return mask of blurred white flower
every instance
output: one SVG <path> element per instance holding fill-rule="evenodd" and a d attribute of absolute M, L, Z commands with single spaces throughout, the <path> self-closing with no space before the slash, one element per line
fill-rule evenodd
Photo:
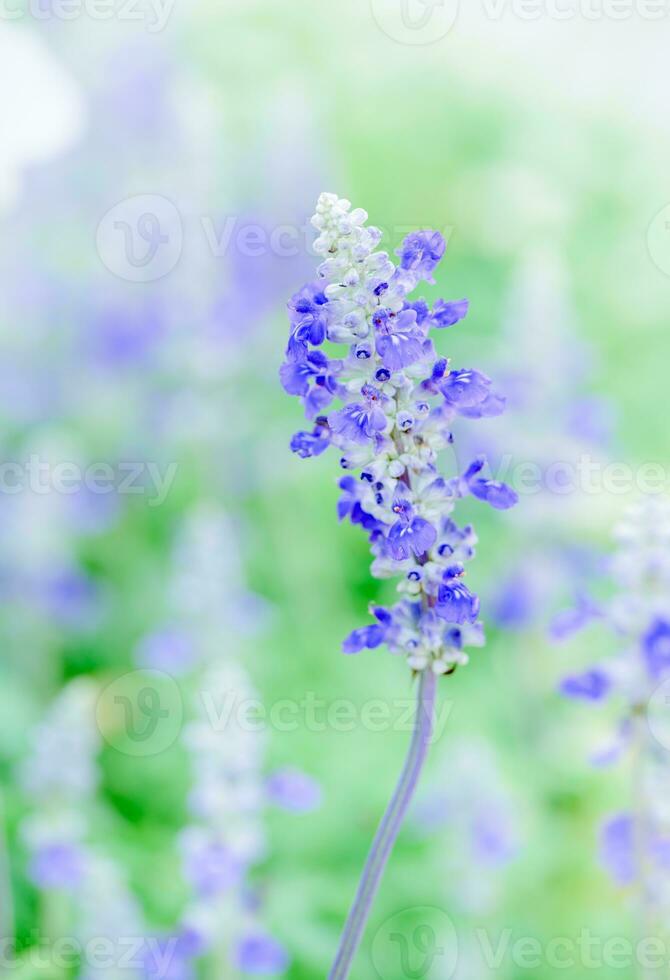
<path fill-rule="evenodd" d="M 29 31 L 0 24 L 0 163 L 0 213 L 13 205 L 19 196 L 22 169 L 30 165 L 38 164 L 67 149 L 76 139 L 82 129 L 84 116 L 83 99 L 75 82 L 52 56 L 44 42 Z"/>

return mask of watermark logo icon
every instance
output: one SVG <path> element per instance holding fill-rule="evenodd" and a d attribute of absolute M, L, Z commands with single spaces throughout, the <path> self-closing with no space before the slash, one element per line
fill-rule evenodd
<path fill-rule="evenodd" d="M 665 275 L 670 276 L 670 204 L 663 207 L 652 219 L 647 232 L 647 245 L 649 254 L 655 264 Z"/>
<path fill-rule="evenodd" d="M 459 9 L 459 0 L 370 0 L 372 14 L 378 26 L 389 38 L 401 44 L 418 46 L 432 44 L 444 38 L 455 24 Z"/>
<path fill-rule="evenodd" d="M 130 672 L 112 681 L 101 693 L 96 706 L 96 718 L 99 729 L 106 742 L 122 754 L 138 757 L 156 756 L 171 747 L 181 732 L 184 714 L 182 695 L 177 683 L 169 674 L 155 670 L 139 670 Z"/>
<path fill-rule="evenodd" d="M 409 980 L 430 980 L 437 977 L 441 980 L 451 980 L 455 973 L 458 961 L 458 938 L 454 924 L 444 911 L 434 907 L 416 907 L 401 911 L 386 921 L 376 933 L 372 949 L 372 961 L 380 980 L 398 980 L 403 977 Z"/>
<path fill-rule="evenodd" d="M 96 240 L 98 253 L 105 267 L 116 276 L 130 282 L 152 282 L 164 277 L 174 269 L 182 254 L 183 242 L 183 227 L 181 217 L 175 205 L 167 198 L 157 195 L 138 195 L 119 202 L 104 215 L 98 226 Z"/>

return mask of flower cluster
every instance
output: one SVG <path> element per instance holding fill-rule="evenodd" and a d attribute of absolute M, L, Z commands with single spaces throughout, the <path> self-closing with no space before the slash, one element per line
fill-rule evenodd
<path fill-rule="evenodd" d="M 551 247 L 544 245 L 521 256 L 503 301 L 497 340 L 487 350 L 487 366 L 492 367 L 508 398 L 507 412 L 484 426 L 469 426 L 458 437 L 462 458 L 485 454 L 494 470 L 523 473 L 527 491 L 523 505 L 511 518 L 518 544 L 515 555 L 506 554 L 503 571 L 495 561 L 493 577 L 482 585 L 482 600 L 487 602 L 487 619 L 500 627 L 519 631 L 544 624 L 547 614 L 564 595 L 578 595 L 597 574 L 593 552 L 580 542 L 578 529 L 598 526 L 607 516 L 599 495 L 585 490 L 580 472 L 581 461 L 589 460 L 606 467 L 613 434 L 613 407 L 607 399 L 588 392 L 598 361 L 586 340 L 572 305 L 563 262 Z M 572 622 L 568 618 L 559 627 L 569 629 Z"/>
<path fill-rule="evenodd" d="M 147 959 L 147 965 L 152 963 L 155 956 L 156 939 L 151 934 L 147 934 L 143 914 L 138 901 L 130 890 L 123 867 L 107 855 L 94 851 L 90 854 L 88 871 L 79 894 L 76 924 L 76 936 L 84 947 L 103 936 L 112 942 L 110 961 L 99 964 L 94 961 L 85 965 L 80 976 L 80 980 L 146 980 L 147 975 L 152 976 L 142 960 Z M 136 954 L 129 958 L 128 953 L 130 944 L 139 948 Z"/>
<path fill-rule="evenodd" d="M 504 879 L 503 872 L 520 853 L 523 818 L 521 807 L 505 777 L 499 760 L 485 741 L 477 738 L 463 737 L 451 743 L 447 754 L 440 762 L 432 780 L 415 807 L 413 822 L 416 832 L 422 836 L 439 832 L 441 836 L 440 859 L 445 885 L 451 893 L 450 902 L 458 901 L 465 912 L 480 914 L 493 908 Z"/>
<path fill-rule="evenodd" d="M 670 502 L 652 496 L 633 506 L 616 531 L 618 547 L 610 565 L 618 590 L 608 605 L 590 606 L 589 616 L 578 616 L 584 626 L 597 616 L 611 626 L 620 647 L 617 655 L 563 679 L 559 688 L 565 696 L 597 704 L 613 698 L 623 705 L 614 742 L 594 756 L 594 763 L 607 766 L 626 758 L 634 771 L 634 812 L 619 813 L 605 822 L 602 833 L 602 858 L 619 884 L 641 883 L 651 904 L 658 903 L 670 865 L 670 815 L 666 803 L 670 777 L 667 762 L 667 748 L 670 742 L 664 683 L 670 680 Z M 662 702 L 660 712 L 656 711 L 658 701 Z"/>
<path fill-rule="evenodd" d="M 585 597 L 574 612 L 573 627 L 584 626 L 596 619 L 606 619 L 622 642 L 622 654 L 617 657 L 593 666 L 587 671 L 565 677 L 560 688 L 566 696 L 599 702 L 616 692 L 625 696 L 632 706 L 646 704 L 655 686 L 670 674 L 670 503 L 661 498 L 650 497 L 632 507 L 615 532 L 618 546 L 611 562 L 611 573 L 619 589 L 608 605 L 596 604 Z M 553 624 L 552 633 L 555 638 L 561 639 L 564 633 Z M 571 610 L 559 615 L 558 623 L 570 618 Z"/>
<path fill-rule="evenodd" d="M 259 908 L 249 881 L 250 871 L 265 857 L 266 847 L 262 815 L 266 802 L 262 772 L 266 741 L 254 726 L 244 726 L 231 719 L 224 730 L 214 725 L 202 700 L 197 707 L 199 714 L 187 727 L 185 741 L 192 761 L 193 781 L 190 803 L 193 822 L 183 831 L 181 838 L 184 872 L 193 896 L 182 920 L 182 936 L 190 936 L 194 955 L 200 956 L 220 947 L 232 961 L 231 965 L 250 973 L 283 973 L 289 963 L 284 948 L 266 932 L 259 920 Z M 224 707 L 233 699 L 235 704 L 251 703 L 256 696 L 244 670 L 237 665 L 224 663 L 210 666 L 201 677 L 208 704 Z"/>
<path fill-rule="evenodd" d="M 97 760 L 101 740 L 95 718 L 97 686 L 87 678 L 77 678 L 64 688 L 33 732 L 31 751 L 21 767 L 22 785 L 32 808 L 22 824 L 22 833 L 30 854 L 29 876 L 42 893 L 56 892 L 68 896 L 75 936 L 84 945 L 104 935 L 110 945 L 106 965 L 87 964 L 81 975 L 83 980 L 118 980 L 122 975 L 128 980 L 140 980 L 140 968 L 122 967 L 125 942 L 132 938 L 144 941 L 144 922 L 139 905 L 129 890 L 124 869 L 91 842 L 99 807 L 97 796 L 99 777 Z"/>
<path fill-rule="evenodd" d="M 384 643 L 395 653 L 406 655 L 414 671 L 430 667 L 437 673 L 448 673 L 467 660 L 463 647 L 482 644 L 478 599 L 463 582 L 464 563 L 473 556 L 476 539 L 472 527 L 459 528 L 450 516 L 458 499 L 470 494 L 500 510 L 514 505 L 517 495 L 504 484 L 486 477 L 484 458 L 478 458 L 462 473 L 445 480 L 437 471 L 437 454 L 453 445 L 452 423 L 459 417 L 477 419 L 502 413 L 505 400 L 493 390 L 491 380 L 478 370 L 452 368 L 447 358 L 438 356 L 429 332 L 458 324 L 468 312 L 468 301 L 436 301 L 432 309 L 424 299 L 409 299 L 420 281 L 434 282 L 433 274 L 445 251 L 444 239 L 437 231 L 419 231 L 408 235 L 397 252 L 399 265 L 380 249 L 381 231 L 366 224 L 367 213 L 332 194 L 321 194 L 312 222 L 319 233 L 314 248 L 324 259 L 318 270 L 318 282 L 304 286 L 289 302 L 290 336 L 280 378 L 287 393 L 301 397 L 312 429 L 295 434 L 290 448 L 302 457 L 317 456 L 333 445 L 347 474 L 340 480 L 339 516 L 361 526 L 369 536 L 374 559 L 372 570 L 376 577 L 404 576 L 398 588 L 404 598 L 391 608 L 374 607 L 374 623 L 353 632 L 343 644 L 349 654 Z M 343 357 L 331 357 L 332 344 L 348 345 Z"/>
<path fill-rule="evenodd" d="M 29 871 L 31 879 L 42 890 L 58 889 L 74 893 L 83 883 L 86 872 L 86 838 L 88 830 L 87 814 L 94 803 L 98 785 L 97 757 L 100 739 L 95 723 L 95 685 L 81 678 L 65 687 L 32 733 L 31 750 L 21 766 L 21 781 L 32 810 L 21 828 L 31 856 Z"/>
<path fill-rule="evenodd" d="M 183 876 L 189 896 L 174 935 L 166 937 L 166 947 L 172 949 L 173 980 L 190 980 L 202 959 L 225 966 L 225 972 L 273 975 L 282 974 L 289 964 L 288 954 L 263 925 L 263 905 L 253 880 L 256 867 L 268 854 L 264 823 L 266 807 L 273 804 L 297 812 L 309 810 L 319 803 L 319 787 L 307 776 L 291 769 L 265 776 L 266 736 L 246 715 L 246 707 L 259 700 L 246 668 L 239 661 L 245 635 L 263 622 L 264 607 L 245 587 L 233 525 L 218 507 L 202 503 L 191 512 L 176 537 L 169 586 L 169 619 L 163 628 L 147 635 L 137 649 L 138 664 L 183 675 L 194 691 L 190 720 L 181 737 L 191 765 L 190 820 L 179 836 Z"/>

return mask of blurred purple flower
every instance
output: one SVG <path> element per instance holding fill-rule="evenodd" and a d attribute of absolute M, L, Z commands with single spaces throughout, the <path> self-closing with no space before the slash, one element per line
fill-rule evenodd
<path fill-rule="evenodd" d="M 520 569 L 504 582 L 497 593 L 490 601 L 491 619 L 500 627 L 511 629 L 523 629 L 531 623 L 536 606 L 535 598 L 533 594 L 533 583 Z"/>
<path fill-rule="evenodd" d="M 70 843 L 57 843 L 40 847 L 35 853 L 30 864 L 29 873 L 31 880 L 42 890 L 56 890 L 73 891 L 81 884 L 85 871 L 85 857 L 81 849 Z"/>
<path fill-rule="evenodd" d="M 633 732 L 633 727 L 630 719 L 626 718 L 620 723 L 614 740 L 590 755 L 590 761 L 593 766 L 599 768 L 606 768 L 617 763 L 619 761 L 630 746 Z"/>
<path fill-rule="evenodd" d="M 656 619 L 642 638 L 643 653 L 650 676 L 655 680 L 659 680 L 670 668 L 670 623 L 663 619 Z"/>
<path fill-rule="evenodd" d="M 136 308 L 129 306 L 111 306 L 96 314 L 85 323 L 87 334 L 86 342 L 89 346 L 95 359 L 109 368 L 118 369 L 145 363 L 167 331 L 163 310 L 154 304 L 145 304 Z"/>
<path fill-rule="evenodd" d="M 612 404 L 609 400 L 595 396 L 584 396 L 575 400 L 569 408 L 566 426 L 568 433 L 580 440 L 598 446 L 607 446 L 612 440 L 615 422 L 615 415 Z"/>
<path fill-rule="evenodd" d="M 602 700 L 609 694 L 612 684 L 610 678 L 603 670 L 593 669 L 580 674 L 572 675 L 565 677 L 560 685 L 560 692 L 567 697 L 595 702 Z"/>
<path fill-rule="evenodd" d="M 68 503 L 70 510 L 70 519 L 74 528 L 82 533 L 95 534 L 102 533 L 110 529 L 117 521 L 120 509 L 119 498 L 114 488 L 107 492 L 96 492 L 83 484 L 75 493 L 68 497 Z"/>
<path fill-rule="evenodd" d="M 506 864 L 514 857 L 517 847 L 512 831 L 505 818 L 493 809 L 484 806 L 475 816 L 471 829 L 473 849 L 478 862 L 485 865 L 498 866 Z"/>
<path fill-rule="evenodd" d="M 241 879 L 243 868 L 239 861 L 228 847 L 220 843 L 208 840 L 204 844 L 189 848 L 185 862 L 185 873 L 191 881 L 196 892 L 201 896 L 209 897 L 222 894 L 238 884 Z"/>
<path fill-rule="evenodd" d="M 257 933 L 246 936 L 238 945 L 236 958 L 238 967 L 243 971 L 252 974 L 276 975 L 284 972 L 288 967 L 290 962 L 287 952 L 278 942 L 268 935 Z"/>
<path fill-rule="evenodd" d="M 580 593 L 576 598 L 575 607 L 563 610 L 554 616 L 549 627 L 550 638 L 556 642 L 561 642 L 568 639 L 602 615 L 600 608 L 584 593 Z"/>
<path fill-rule="evenodd" d="M 317 782 L 305 773 L 295 769 L 286 768 L 277 771 L 270 776 L 267 782 L 267 790 L 270 801 L 282 808 L 292 812 L 302 813 L 313 811 L 320 806 L 322 798 L 321 788 Z"/>
<path fill-rule="evenodd" d="M 168 101 L 171 66 L 164 49 L 142 39 L 120 44 L 107 61 L 104 73 L 106 84 L 102 86 L 93 102 L 93 126 L 97 122 L 101 129 L 100 135 L 104 138 L 113 133 L 117 144 L 130 147 L 137 147 L 139 141 L 150 142 L 155 146 L 157 139 L 164 141 L 173 130 L 171 110 Z"/>
<path fill-rule="evenodd" d="M 73 569 L 62 569 L 46 576 L 38 587 L 38 598 L 48 615 L 65 627 L 86 629 L 94 625 L 99 611 L 99 592 L 94 582 L 81 571 Z"/>
<path fill-rule="evenodd" d="M 194 949 L 188 941 L 184 942 L 184 934 L 180 935 L 164 937 L 160 939 L 153 937 L 151 943 L 145 943 L 143 974 L 146 980 L 194 980 L 195 973 L 191 962 L 194 954 Z"/>
<path fill-rule="evenodd" d="M 631 816 L 624 813 L 612 817 L 605 822 L 601 831 L 601 857 L 603 864 L 618 884 L 624 886 L 632 883 L 636 878 L 634 838 L 634 824 Z"/>
<path fill-rule="evenodd" d="M 163 671 L 173 675 L 180 675 L 186 672 L 193 666 L 195 659 L 194 643 L 189 635 L 177 629 L 171 629 L 167 628 L 153 632 L 145 636 L 139 643 L 135 652 L 135 663 L 140 667 Z"/>

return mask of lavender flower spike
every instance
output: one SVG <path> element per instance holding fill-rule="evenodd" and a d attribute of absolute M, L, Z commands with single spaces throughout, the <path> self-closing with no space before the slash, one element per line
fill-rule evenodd
<path fill-rule="evenodd" d="M 635 887 L 639 914 L 639 938 L 646 940 L 663 936 L 670 906 L 670 891 L 668 887 L 668 865 L 670 826 L 666 789 L 668 776 L 667 753 L 658 750 L 668 745 L 666 684 L 670 678 L 670 501 L 663 496 L 648 496 L 631 507 L 616 530 L 617 547 L 608 565 L 617 590 L 597 617 L 615 638 L 616 654 L 582 673 L 564 678 L 559 688 L 565 696 L 598 704 L 615 695 L 619 714 L 612 744 L 593 758 L 597 766 L 625 762 L 630 772 L 629 809 L 606 819 L 601 832 L 601 858 L 617 885 Z M 584 626 L 594 617 L 586 617 Z"/>
<path fill-rule="evenodd" d="M 484 476 L 485 461 L 479 457 L 466 471 L 444 478 L 437 470 L 437 453 L 453 444 L 452 423 L 459 417 L 475 419 L 501 413 L 504 403 L 487 376 L 471 368 L 455 369 L 436 353 L 429 331 L 453 326 L 467 315 L 468 302 L 438 300 L 432 310 L 424 300 L 409 297 L 421 281 L 431 282 L 446 248 L 439 232 L 419 231 L 408 236 L 398 251 L 399 266 L 378 248 L 382 237 L 379 229 L 366 225 L 367 213 L 332 194 L 321 194 L 312 223 L 319 233 L 314 248 L 324 259 L 318 270 L 318 281 L 299 290 L 289 302 L 290 336 L 280 377 L 286 391 L 302 399 L 311 429 L 295 434 L 290 448 L 301 457 L 317 456 L 333 445 L 347 474 L 340 481 L 339 519 L 348 518 L 368 535 L 373 556 L 372 573 L 377 578 L 399 577 L 400 601 L 391 607 L 372 607 L 374 622 L 354 630 L 344 642 L 344 653 L 352 654 L 384 645 L 405 658 L 412 671 L 421 674 L 416 727 L 408 759 L 393 798 L 375 840 L 330 978 L 346 980 L 357 950 L 377 887 L 418 781 L 432 730 L 436 676 L 450 674 L 467 661 L 465 647 L 483 644 L 478 598 L 464 585 L 465 563 L 474 556 L 475 534 L 470 525 L 460 529 L 450 517 L 458 500 L 469 494 L 500 510 L 517 503 L 514 490 Z M 320 348 L 326 341 L 346 346 L 339 358 Z"/>

